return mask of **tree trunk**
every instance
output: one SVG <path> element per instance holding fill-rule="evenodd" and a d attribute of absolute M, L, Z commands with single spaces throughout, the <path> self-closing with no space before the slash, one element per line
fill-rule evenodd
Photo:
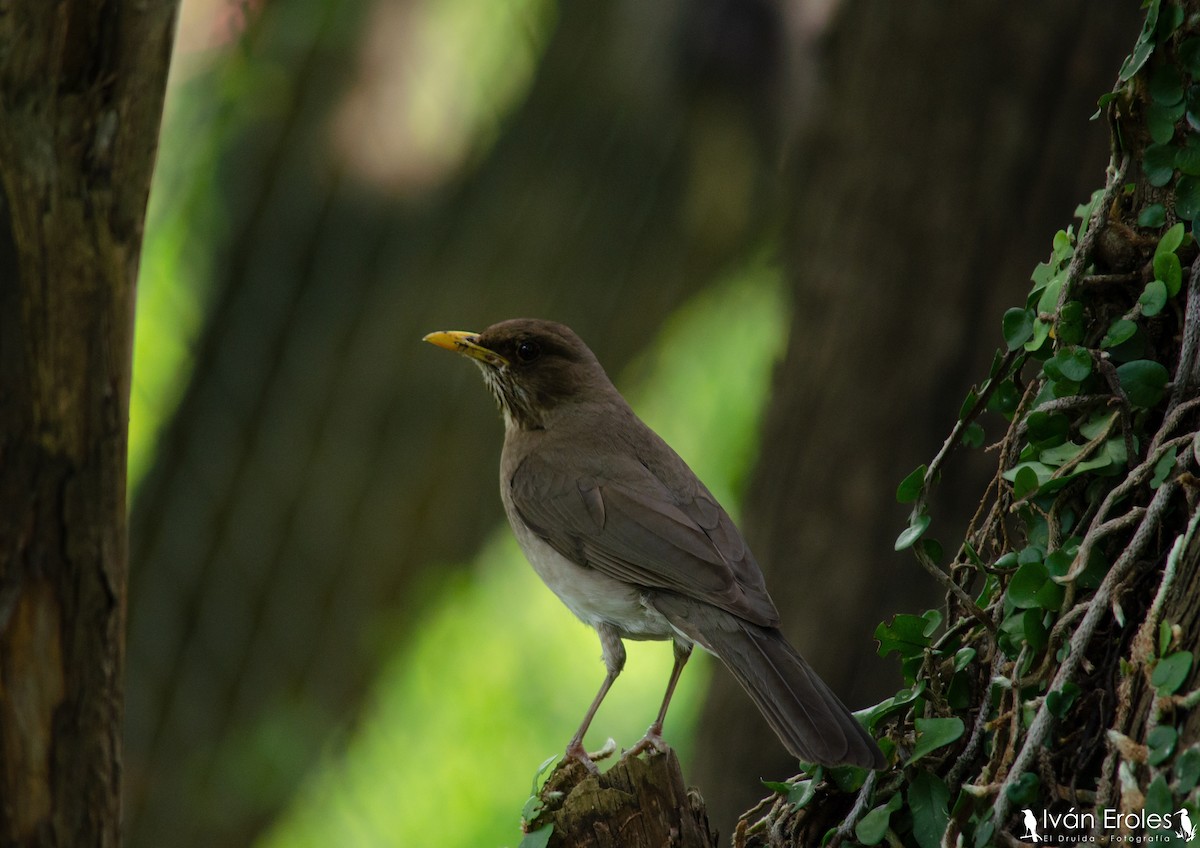
<path fill-rule="evenodd" d="M 1094 187 L 1108 154 L 1105 135 L 1087 120 L 1137 28 L 1136 10 L 1081 0 L 1059 3 L 880 3 L 849 0 L 836 20 L 821 75 L 827 82 L 799 139 L 796 166 L 789 181 L 794 201 L 787 265 L 795 296 L 789 348 L 776 376 L 757 472 L 751 484 L 743 527 L 763 567 L 789 636 L 852 709 L 873 703 L 898 687 L 894 661 L 876 656 L 871 634 L 888 613 L 929 607 L 938 589 L 914 574 L 891 545 L 907 519 L 892 497 L 898 482 L 941 443 L 946 423 L 995 349 L 1001 313 L 1025 291 L 1028 272 L 1045 253 L 1046 237 Z M 702 719 L 692 780 L 702 788 L 721 832 L 762 793 L 756 778 L 786 776 L 796 769 L 731 677 L 722 672 L 715 677 Z M 938 494 L 953 527 L 964 527 L 994 466 L 976 457 L 968 467 L 956 467 Z"/>
<path fill-rule="evenodd" d="M 136 271 L 174 27 L 175 1 L 95 3 L 22 0 L 0 14 L 0 264 L 0 609 L 0 844 L 116 846 L 120 844 L 121 733 L 127 562 L 125 484 L 127 416 Z"/>
<path fill-rule="evenodd" d="M 969 395 L 942 450 L 904 484 L 911 517 L 905 544 L 944 588 L 944 606 L 919 616 L 897 617 L 877 633 L 885 651 L 901 656 L 904 689 L 867 719 L 889 755 L 890 769 L 870 777 L 835 768 L 813 776 L 816 793 L 801 810 L 780 800 L 748 832 L 744 845 L 789 848 L 798 844 L 887 843 L 907 846 L 1106 842 L 1185 843 L 1197 814 L 1200 750 L 1196 735 L 1200 644 L 1200 497 L 1200 253 L 1193 237 L 1200 219 L 1200 2 L 1145 5 L 1146 22 L 1103 105 L 1112 153 L 1106 181 L 1078 211 L 1080 221 L 1054 235 L 1051 259 L 1035 268 L 1032 288 L 1003 314 L 1003 346 Z M 984 415 L 1003 415 L 1005 431 L 989 452 L 999 465 L 964 536 L 952 533 L 953 546 L 929 545 L 928 526 L 942 528 L 942 510 L 929 506 L 944 469 L 965 459 L 963 435 Z M 831 822 L 827 810 L 848 803 L 847 790 L 859 790 L 852 811 Z"/>

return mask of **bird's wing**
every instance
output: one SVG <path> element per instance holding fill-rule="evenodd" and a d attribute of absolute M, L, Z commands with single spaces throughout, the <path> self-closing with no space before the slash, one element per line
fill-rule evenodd
<path fill-rule="evenodd" d="M 511 503 L 526 525 L 562 555 L 620 580 L 649 589 L 666 590 L 707 602 L 755 624 L 777 626 L 778 614 L 766 590 L 757 564 L 729 516 L 693 476 L 690 491 L 672 490 L 635 457 L 607 460 L 603 476 L 567 476 L 558 470 L 563 464 L 533 453 L 523 460 L 509 481 Z"/>

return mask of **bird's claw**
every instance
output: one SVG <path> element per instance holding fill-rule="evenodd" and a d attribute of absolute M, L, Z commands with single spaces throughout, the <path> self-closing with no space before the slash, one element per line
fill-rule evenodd
<path fill-rule="evenodd" d="M 566 749 L 566 757 L 577 759 L 592 775 L 599 775 L 599 770 L 594 762 L 610 758 L 616 751 L 616 741 L 610 737 L 599 750 L 589 753 L 580 740 L 573 740 Z"/>
<path fill-rule="evenodd" d="M 661 726 L 652 725 L 642 739 L 622 754 L 622 760 L 626 757 L 637 756 L 643 752 L 650 751 L 661 754 L 667 753 L 670 748 L 663 738 L 661 732 Z"/>

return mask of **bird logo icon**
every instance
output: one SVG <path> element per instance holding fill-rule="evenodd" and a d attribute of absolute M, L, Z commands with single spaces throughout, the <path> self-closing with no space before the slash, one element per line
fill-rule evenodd
<path fill-rule="evenodd" d="M 1038 834 L 1038 825 L 1036 817 L 1031 809 L 1023 809 L 1022 814 L 1026 832 L 1022 838 L 1035 843 L 1044 841 L 1044 838 Z"/>
<path fill-rule="evenodd" d="M 1177 836 L 1189 842 L 1195 837 L 1196 833 L 1195 827 L 1191 821 L 1190 816 L 1187 809 L 1182 809 L 1177 813 L 1179 826 L 1176 832 Z"/>

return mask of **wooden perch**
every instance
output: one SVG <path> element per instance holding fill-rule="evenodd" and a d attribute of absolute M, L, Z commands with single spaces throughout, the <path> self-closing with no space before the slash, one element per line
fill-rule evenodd
<path fill-rule="evenodd" d="M 547 848 L 716 848 L 718 835 L 709 826 L 705 804 L 697 791 L 686 789 L 678 759 L 673 750 L 665 754 L 624 758 L 601 775 L 591 775 L 578 760 L 566 759 L 550 776 L 540 794 L 544 808 L 529 829 L 535 830 L 552 822 L 553 830 Z"/>

